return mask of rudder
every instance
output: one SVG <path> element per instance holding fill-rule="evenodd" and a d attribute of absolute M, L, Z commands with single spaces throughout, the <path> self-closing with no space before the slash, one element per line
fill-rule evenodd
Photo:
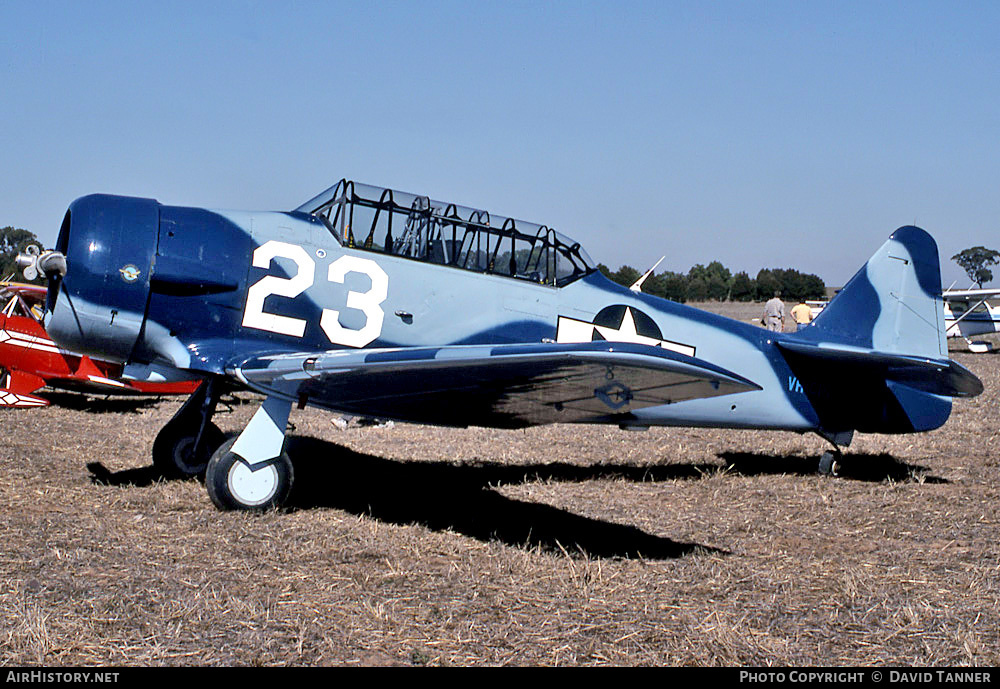
<path fill-rule="evenodd" d="M 882 246 L 852 278 L 809 327 L 802 331 L 802 339 L 816 343 L 827 342 L 850 345 L 878 351 L 936 358 L 947 357 L 939 260 L 936 242 L 926 231 L 914 226 L 905 226 L 896 230 Z"/>

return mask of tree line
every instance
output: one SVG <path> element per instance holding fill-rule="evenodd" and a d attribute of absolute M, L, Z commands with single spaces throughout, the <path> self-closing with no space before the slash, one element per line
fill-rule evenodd
<path fill-rule="evenodd" d="M 688 301 L 767 301 L 779 290 L 785 300 L 826 299 L 826 286 L 821 278 L 792 269 L 773 268 L 760 270 L 754 279 L 743 271 L 733 274 L 718 260 L 707 265 L 697 264 L 690 269 L 687 274 L 670 271 L 650 275 L 642 285 L 643 292 L 682 303 Z M 979 287 L 994 279 L 990 266 L 1000 265 L 1000 251 L 978 246 L 966 249 L 951 257 Z M 605 264 L 599 264 L 598 269 L 607 277 L 617 283 L 629 288 L 643 273 L 625 264 L 613 272 Z"/>
<path fill-rule="evenodd" d="M 686 273 L 667 271 L 650 275 L 642 285 L 642 292 L 678 302 L 695 301 L 766 301 L 780 291 L 783 299 L 795 301 L 826 298 L 826 287 L 824 281 L 814 274 L 807 274 L 791 268 L 772 268 L 760 270 L 755 278 L 751 278 L 744 270 L 734 274 L 719 261 L 713 261 L 707 265 L 697 264 Z M 597 268 L 607 277 L 617 283 L 629 287 L 643 274 L 626 264 L 614 272 L 602 263 Z"/>

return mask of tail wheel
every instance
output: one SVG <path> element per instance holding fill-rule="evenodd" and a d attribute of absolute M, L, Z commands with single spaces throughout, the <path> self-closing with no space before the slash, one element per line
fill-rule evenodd
<path fill-rule="evenodd" d="M 826 451 L 820 458 L 818 464 L 818 472 L 823 475 L 833 476 L 837 476 L 839 471 L 842 455 L 840 452 Z"/>
<path fill-rule="evenodd" d="M 214 451 L 225 442 L 225 434 L 213 423 L 209 422 L 203 429 L 199 453 L 195 454 L 194 449 L 197 431 L 197 427 L 185 424 L 168 424 L 161 431 L 154 442 L 152 453 L 154 467 L 166 478 L 189 478 L 204 475 L 209 461 Z"/>
<path fill-rule="evenodd" d="M 230 451 L 237 439 L 233 438 L 225 442 L 213 455 L 208 464 L 205 483 L 211 500 L 221 510 L 232 510 L 262 511 L 283 506 L 290 493 L 294 477 L 292 464 L 287 454 L 283 452 L 280 456 L 253 470 L 246 461 Z"/>

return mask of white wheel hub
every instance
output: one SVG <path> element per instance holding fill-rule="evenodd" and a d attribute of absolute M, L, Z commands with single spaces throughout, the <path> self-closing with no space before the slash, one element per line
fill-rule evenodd
<path fill-rule="evenodd" d="M 279 486 L 279 477 L 277 469 L 272 463 L 252 471 L 246 462 L 239 458 L 232 466 L 228 474 L 227 483 L 229 491 L 234 498 L 242 504 L 252 507 L 264 504 L 274 496 Z"/>

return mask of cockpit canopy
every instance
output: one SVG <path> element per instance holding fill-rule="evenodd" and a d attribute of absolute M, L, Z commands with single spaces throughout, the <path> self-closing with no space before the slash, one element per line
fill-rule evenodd
<path fill-rule="evenodd" d="M 480 272 L 510 277 L 541 284 L 562 286 L 595 270 L 594 263 L 578 243 L 546 226 L 499 216 L 491 216 L 488 212 L 433 200 L 427 197 L 349 181 L 344 179 L 295 210 L 321 218 L 343 245 Z"/>

